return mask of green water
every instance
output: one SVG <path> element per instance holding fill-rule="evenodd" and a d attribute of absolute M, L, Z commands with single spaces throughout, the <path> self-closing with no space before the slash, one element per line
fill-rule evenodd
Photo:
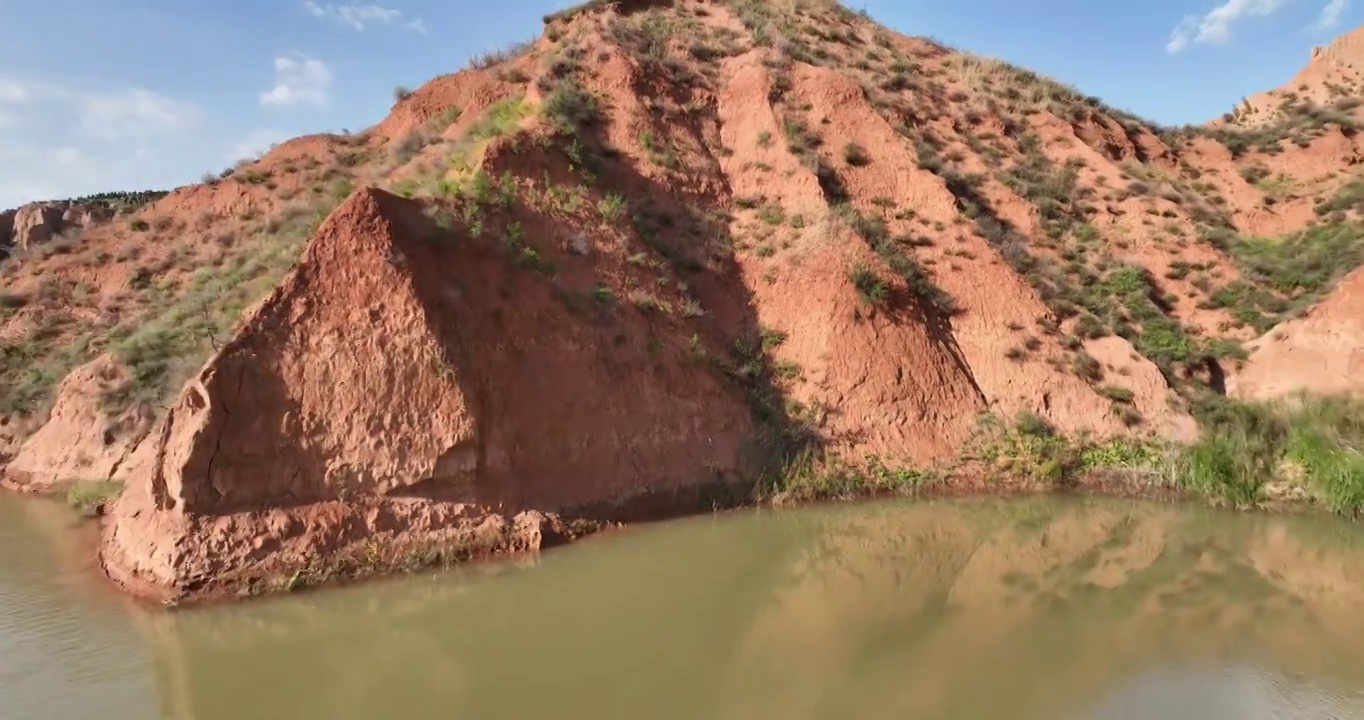
<path fill-rule="evenodd" d="M 88 544 L 60 506 L 0 494 L 0 718 L 130 719 L 565 718 L 790 719 L 801 718 L 1158 718 L 1364 718 L 1364 527 L 1324 517 L 1271 517 L 1129 502 L 1049 499 L 879 504 L 707 517 L 634 529 L 545 554 L 534 562 L 507 563 L 229 606 L 169 612 L 141 608 L 106 588 L 90 568 Z"/>

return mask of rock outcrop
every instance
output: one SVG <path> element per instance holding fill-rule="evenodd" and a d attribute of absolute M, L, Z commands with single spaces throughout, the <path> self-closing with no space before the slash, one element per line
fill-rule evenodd
<path fill-rule="evenodd" d="M 515 267 L 471 247 L 429 242 L 433 226 L 416 204 L 363 188 L 334 211 L 304 252 L 298 266 L 185 388 L 129 470 L 129 485 L 110 513 L 102 555 L 112 577 L 147 594 L 177 596 L 241 586 L 243 572 L 262 571 L 274 576 L 301 568 L 320 555 L 335 557 L 348 547 L 382 539 L 387 550 L 416 544 L 459 545 L 470 553 L 532 547 L 562 531 L 555 512 L 688 487 L 737 473 L 750 422 L 744 401 L 702 368 L 631 361 L 612 351 L 612 337 L 570 322 L 562 305 L 538 305 L 533 292 L 516 293 Z"/>
<path fill-rule="evenodd" d="M 64 209 L 56 205 L 32 204 L 19 208 L 15 215 L 12 244 L 16 248 L 26 251 L 35 245 L 45 242 L 61 231 Z"/>
<path fill-rule="evenodd" d="M 95 202 L 56 201 L 52 202 L 31 203 L 0 214 L 0 250 L 15 251 L 26 251 L 35 246 L 49 241 L 61 233 L 108 222 L 114 215 L 114 211 L 106 204 Z"/>
<path fill-rule="evenodd" d="M 115 214 L 113 210 L 107 206 L 101 205 L 86 205 L 74 204 L 63 211 L 61 221 L 64 227 L 84 227 L 107 222 L 113 218 Z"/>
<path fill-rule="evenodd" d="M 12 242 L 15 218 L 18 210 L 7 210 L 0 213 L 0 255 L 8 254 Z"/>

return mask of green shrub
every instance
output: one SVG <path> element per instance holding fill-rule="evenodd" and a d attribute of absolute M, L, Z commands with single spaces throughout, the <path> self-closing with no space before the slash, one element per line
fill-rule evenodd
<path fill-rule="evenodd" d="M 868 266 L 862 263 L 856 263 L 849 272 L 849 278 L 856 289 L 861 300 L 865 303 L 872 305 L 883 304 L 889 297 L 889 287 L 881 277 Z"/>
<path fill-rule="evenodd" d="M 758 214 L 760 220 L 769 225 L 781 225 L 786 219 L 785 212 L 781 205 L 776 202 L 768 202 L 761 207 Z"/>
<path fill-rule="evenodd" d="M 1247 437 L 1226 433 L 1215 433 L 1205 438 L 1185 451 L 1180 466 L 1182 480 L 1191 488 L 1209 496 L 1219 497 L 1238 505 L 1251 505 L 1260 499 L 1260 486 L 1268 477 L 1268 473 L 1272 468 L 1264 464 L 1265 455 Z"/>
<path fill-rule="evenodd" d="M 609 221 L 614 222 L 624 217 L 628 208 L 626 200 L 619 193 L 609 192 L 597 204 L 598 210 L 603 217 Z"/>
<path fill-rule="evenodd" d="M 1347 211 L 1364 212 L 1364 180 L 1355 180 L 1342 187 L 1333 197 L 1317 205 L 1313 211 L 1321 217 L 1338 211 Z"/>
<path fill-rule="evenodd" d="M 1293 413 L 1285 449 L 1286 457 L 1301 467 L 1309 483 L 1333 510 L 1340 513 L 1357 514 L 1364 505 L 1364 403 L 1344 398 L 1327 398 L 1310 402 Z"/>
<path fill-rule="evenodd" d="M 121 492 L 123 487 L 121 483 L 109 481 L 75 481 L 68 486 L 66 494 L 66 503 L 86 516 L 96 514 L 101 506 L 117 497 Z"/>
<path fill-rule="evenodd" d="M 475 142 L 503 135 L 511 131 L 528 115 L 530 111 L 523 98 L 518 96 L 500 101 L 488 107 L 480 117 L 470 127 L 467 134 L 468 139 Z"/>
<path fill-rule="evenodd" d="M 544 103 L 544 113 L 563 134 L 574 134 L 581 128 L 595 123 L 600 118 L 600 111 L 596 98 L 574 79 L 567 78 L 560 81 L 549 94 Z"/>
<path fill-rule="evenodd" d="M 502 48 L 482 53 L 471 58 L 470 65 L 477 69 L 488 69 L 515 59 L 526 53 L 533 46 L 533 41 L 518 41 Z"/>
<path fill-rule="evenodd" d="M 1083 350 L 1079 350 L 1075 352 L 1072 365 L 1076 375 L 1086 380 L 1097 382 L 1103 378 L 1103 367 L 1096 359 Z"/>
<path fill-rule="evenodd" d="M 1021 410 L 1016 417 L 1015 424 L 1016 430 L 1023 435 L 1035 437 L 1053 437 L 1057 435 L 1056 429 L 1048 420 L 1029 410 Z"/>
<path fill-rule="evenodd" d="M 1129 389 L 1124 387 L 1112 385 L 1104 385 L 1099 391 L 1101 395 L 1116 403 L 1123 404 L 1131 404 L 1134 400 L 1134 393 Z"/>
<path fill-rule="evenodd" d="M 870 164 L 871 160 L 864 148 L 854 142 L 848 142 L 844 148 L 844 158 L 847 164 L 856 167 L 861 167 Z"/>

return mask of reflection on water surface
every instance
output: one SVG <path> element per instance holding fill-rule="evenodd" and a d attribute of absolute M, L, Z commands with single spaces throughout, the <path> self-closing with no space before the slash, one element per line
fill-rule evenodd
<path fill-rule="evenodd" d="M 138 610 L 94 582 L 80 560 L 85 551 L 48 505 L 0 496 L 0 674 L 1 718 L 444 718 L 847 718 L 1364 718 L 1364 548 L 1357 525 L 1327 517 L 1274 517 L 1122 501 L 1035 499 L 870 504 L 701 518 L 634 529 L 547 554 L 537 562 L 508 563 L 251 603 L 166 613 Z"/>

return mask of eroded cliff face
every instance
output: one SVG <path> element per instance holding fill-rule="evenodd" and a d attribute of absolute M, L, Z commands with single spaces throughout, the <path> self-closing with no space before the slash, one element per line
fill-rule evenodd
<path fill-rule="evenodd" d="M 102 553 L 111 577 L 145 594 L 175 596 L 240 588 L 256 575 L 277 577 L 359 545 L 378 547 L 388 556 L 432 546 L 467 554 L 532 548 L 570 531 L 555 513 L 594 503 L 611 503 L 724 478 L 737 471 L 750 420 L 743 399 L 710 374 L 680 364 L 622 363 L 609 335 L 569 322 L 563 305 L 545 305 L 511 273 L 512 267 L 433 225 L 417 204 L 364 188 L 336 209 L 306 249 L 298 266 L 191 382 L 130 463 L 127 489 L 111 511 Z"/>

